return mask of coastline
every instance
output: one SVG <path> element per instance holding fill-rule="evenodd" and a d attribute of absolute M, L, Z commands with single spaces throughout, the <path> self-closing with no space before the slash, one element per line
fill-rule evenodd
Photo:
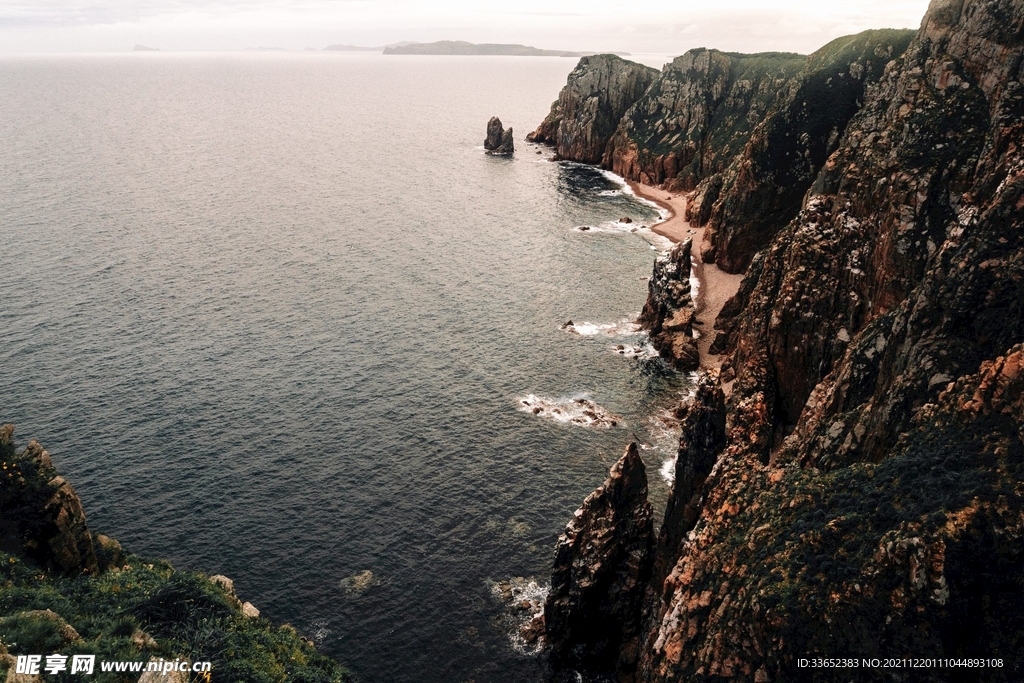
<path fill-rule="evenodd" d="M 719 368 L 720 356 L 708 353 L 715 336 L 714 323 L 725 303 L 738 291 L 743 275 L 726 273 L 713 264 L 703 263 L 699 256 L 705 237 L 705 229 L 692 227 L 686 218 L 687 195 L 672 193 L 644 184 L 626 180 L 629 186 L 637 196 L 653 202 L 669 212 L 665 220 L 651 226 L 652 231 L 677 243 L 689 238 L 693 240 L 693 251 L 691 256 L 692 270 L 699 283 L 697 295 L 694 305 L 694 324 L 700 333 L 697 342 L 701 369 Z"/>

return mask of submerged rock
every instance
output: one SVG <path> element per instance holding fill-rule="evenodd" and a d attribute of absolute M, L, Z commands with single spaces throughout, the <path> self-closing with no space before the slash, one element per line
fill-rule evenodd
<path fill-rule="evenodd" d="M 636 443 L 630 443 L 623 456 L 611 467 L 608 479 L 585 499 L 556 545 L 551 588 L 544 606 L 544 624 L 552 662 L 557 666 L 597 673 L 629 669 L 636 658 L 639 633 L 639 607 L 650 571 L 654 538 L 652 508 L 647 498 L 648 482 L 645 468 Z"/>
<path fill-rule="evenodd" d="M 551 399 L 540 397 L 531 394 L 519 400 L 520 410 L 561 422 L 581 426 L 607 429 L 617 426 L 622 418 L 586 398 L 564 399 Z"/>

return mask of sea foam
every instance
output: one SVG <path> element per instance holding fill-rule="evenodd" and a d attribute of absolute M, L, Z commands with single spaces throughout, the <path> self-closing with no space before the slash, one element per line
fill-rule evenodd
<path fill-rule="evenodd" d="M 579 426 L 607 429 L 618 426 L 622 421 L 621 417 L 603 408 L 585 396 L 578 396 L 552 399 L 529 394 L 518 400 L 518 406 L 521 411 L 530 413 L 562 423 L 573 424 Z"/>

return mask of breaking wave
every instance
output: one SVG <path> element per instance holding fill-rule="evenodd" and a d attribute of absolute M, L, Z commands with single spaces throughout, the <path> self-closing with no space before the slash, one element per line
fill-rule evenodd
<path fill-rule="evenodd" d="M 526 412 L 562 423 L 573 424 L 579 426 L 609 429 L 619 425 L 622 421 L 621 417 L 608 411 L 586 397 L 575 397 L 552 399 L 530 394 L 519 399 L 518 404 L 521 411 Z"/>

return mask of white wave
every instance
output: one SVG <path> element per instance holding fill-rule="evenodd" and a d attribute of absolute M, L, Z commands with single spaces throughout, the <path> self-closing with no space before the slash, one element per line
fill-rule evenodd
<path fill-rule="evenodd" d="M 616 336 L 633 336 L 641 333 L 640 326 L 636 323 L 634 318 L 628 318 L 612 323 L 598 323 L 584 322 L 576 323 L 570 320 L 563 324 L 560 328 L 564 331 L 582 336 L 595 336 L 601 334 L 611 337 Z"/>
<path fill-rule="evenodd" d="M 691 266 L 689 278 L 689 281 L 691 289 L 690 295 L 693 302 L 697 302 L 701 283 L 696 274 L 696 269 L 694 268 L 695 258 L 694 251 L 696 251 L 696 258 L 699 258 L 700 244 L 694 245 L 691 251 Z"/>
<path fill-rule="evenodd" d="M 646 451 L 651 451 L 655 454 L 659 454 L 664 458 L 659 468 L 659 474 L 667 484 L 672 485 L 674 481 L 675 465 L 678 451 L 681 428 L 673 409 L 663 409 L 649 416 L 646 422 L 650 441 L 640 446 Z"/>
<path fill-rule="evenodd" d="M 664 461 L 659 469 L 659 474 L 667 483 L 670 487 L 674 484 L 675 468 L 678 455 L 672 455 Z"/>
<path fill-rule="evenodd" d="M 506 605 L 506 611 L 501 621 L 505 627 L 514 650 L 522 655 L 531 655 L 539 653 L 545 645 L 543 635 L 537 633 L 542 627 L 542 620 L 545 601 L 550 590 L 550 585 L 539 583 L 535 578 L 527 579 L 520 577 L 515 577 L 508 580 L 494 583 L 491 587 L 492 595 Z"/>
<path fill-rule="evenodd" d="M 573 228 L 575 232 L 590 233 L 631 233 L 643 235 L 650 231 L 649 226 L 633 221 L 625 222 L 621 220 L 603 222 L 596 225 L 580 225 Z"/>
<path fill-rule="evenodd" d="M 603 408 L 584 396 L 578 396 L 554 399 L 529 394 L 517 400 L 519 410 L 562 423 L 580 426 L 609 429 L 618 426 L 622 421 L 621 417 Z"/>
<path fill-rule="evenodd" d="M 666 220 L 670 212 L 666 209 L 656 202 L 640 196 L 635 193 L 633 189 L 623 177 L 608 170 L 601 170 L 602 175 L 615 184 L 619 186 L 621 193 L 632 196 L 635 200 L 656 210 L 660 217 L 660 222 Z"/>
<path fill-rule="evenodd" d="M 612 352 L 625 357 L 629 358 L 650 359 L 658 357 L 658 353 L 650 343 L 636 345 L 620 344 L 608 347 Z"/>

